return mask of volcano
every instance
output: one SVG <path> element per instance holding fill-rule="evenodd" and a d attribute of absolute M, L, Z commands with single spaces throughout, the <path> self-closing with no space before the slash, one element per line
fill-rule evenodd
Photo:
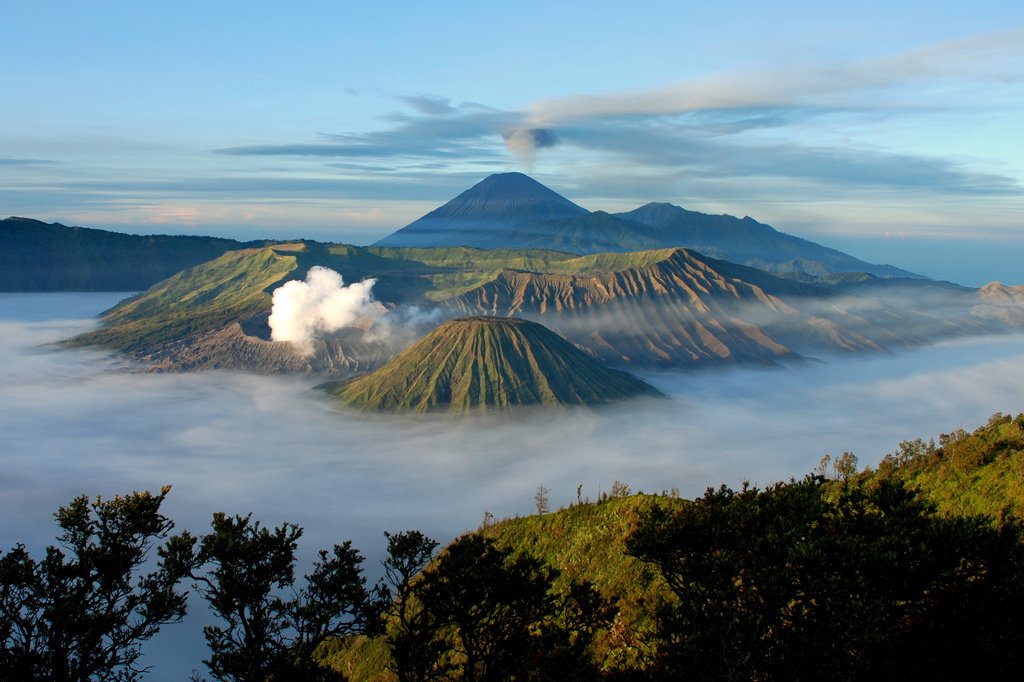
<path fill-rule="evenodd" d="M 540 324 L 516 318 L 470 317 L 449 320 L 376 371 L 326 388 L 346 405 L 364 411 L 409 412 L 447 411 L 453 413 L 496 410 L 532 405 L 596 405 L 639 396 L 660 396 L 658 391 L 636 377 L 604 366 L 575 346 Z"/>
<path fill-rule="evenodd" d="M 455 245 L 497 249 L 504 244 L 506 234 L 514 234 L 517 227 L 551 220 L 568 219 L 590 214 L 588 210 L 574 203 L 526 175 L 518 172 L 491 175 L 445 204 L 378 242 L 374 246 L 401 247 L 442 246 Z"/>
<path fill-rule="evenodd" d="M 442 247 L 465 246 L 486 249 L 545 249 L 577 254 L 638 251 L 678 247 L 687 248 L 711 257 L 791 277 L 816 279 L 839 273 L 866 273 L 881 278 L 925 278 L 900 268 L 869 263 L 842 252 L 778 230 L 748 217 L 706 214 L 666 203 L 651 203 L 629 212 L 612 214 L 601 211 L 588 211 L 522 173 L 503 173 L 490 176 L 446 204 L 374 244 L 387 247 Z"/>

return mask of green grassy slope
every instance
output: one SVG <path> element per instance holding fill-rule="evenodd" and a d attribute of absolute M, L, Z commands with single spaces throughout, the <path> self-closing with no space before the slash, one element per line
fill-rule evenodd
<path fill-rule="evenodd" d="M 886 457 L 875 471 L 867 474 L 879 478 L 894 477 L 920 489 L 923 495 L 938 506 L 941 512 L 954 515 L 969 514 L 983 514 L 998 518 L 1008 515 L 1024 520 L 1024 413 L 1013 417 L 997 413 L 983 426 L 970 433 L 960 429 L 940 437 L 938 445 L 918 439 L 901 443 L 898 451 Z"/>
<path fill-rule="evenodd" d="M 656 507 L 683 511 L 695 502 L 666 495 L 627 495 L 623 485 L 617 494 L 594 503 L 584 502 L 553 513 L 508 519 L 482 526 L 476 531 L 505 548 L 535 556 L 561 572 L 557 585 L 586 579 L 606 598 L 616 598 L 619 612 L 611 628 L 599 634 L 594 651 L 606 673 L 625 672 L 644 668 L 652 663 L 655 611 L 668 595 L 661 577 L 651 566 L 625 555 L 626 540 L 635 529 L 642 514 Z M 937 505 L 940 512 L 953 516 L 983 514 L 998 518 L 1008 515 L 1024 521 L 1024 413 L 1014 417 L 996 414 L 983 426 L 970 433 L 958 430 L 941 438 L 938 446 L 918 440 L 901 442 L 898 452 L 886 457 L 875 471 L 870 469 L 855 475 L 870 487 L 874 479 L 895 477 L 919 489 L 922 496 Z M 389 659 L 383 640 L 359 638 L 347 643 L 336 642 L 326 659 L 356 680 L 391 680 L 395 677 L 385 670 Z M 837 480 L 835 490 L 847 484 Z"/>
<path fill-rule="evenodd" d="M 537 404 L 549 405 L 600 404 L 640 395 L 658 395 L 657 391 L 645 383 L 627 374 L 604 367 L 554 333 L 537 324 L 518 319 L 478 317 L 450 320 L 401 353 L 379 370 L 330 389 L 346 405 L 362 410 L 406 412 L 487 410 Z"/>
<path fill-rule="evenodd" d="M 285 279 L 297 266 L 297 257 L 277 252 L 271 248 L 229 252 L 214 260 L 176 274 L 139 295 L 120 304 L 103 315 L 106 326 L 71 339 L 70 345 L 98 345 L 127 352 L 138 351 L 179 340 L 255 314 L 269 307 L 272 299 L 267 290 Z"/>
<path fill-rule="evenodd" d="M 679 508 L 692 502 L 667 496 L 637 494 L 609 497 L 599 502 L 578 504 L 554 513 L 510 519 L 482 528 L 479 532 L 496 540 L 499 546 L 536 557 L 561 571 L 556 585 L 567 585 L 572 582 L 590 581 L 605 599 L 615 600 L 618 612 L 612 627 L 599 636 L 594 650 L 606 670 L 616 670 L 646 667 L 651 661 L 650 635 L 653 630 L 655 609 L 665 599 L 664 582 L 653 568 L 625 554 L 625 540 L 636 527 L 641 515 L 655 506 Z"/>

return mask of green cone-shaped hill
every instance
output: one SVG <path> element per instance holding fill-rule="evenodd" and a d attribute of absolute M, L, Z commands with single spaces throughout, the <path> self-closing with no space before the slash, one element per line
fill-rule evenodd
<path fill-rule="evenodd" d="M 342 403 L 361 410 L 396 412 L 446 411 L 460 413 L 476 410 L 483 411 L 529 405 L 584 405 L 601 404 L 641 395 L 660 395 L 656 389 L 629 374 L 605 367 L 553 332 L 539 324 L 516 318 L 470 317 L 447 321 L 377 371 L 334 386 L 328 390 L 342 399 Z"/>

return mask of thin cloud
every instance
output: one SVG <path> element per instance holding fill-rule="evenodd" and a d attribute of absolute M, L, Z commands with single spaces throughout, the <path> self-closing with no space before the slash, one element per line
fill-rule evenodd
<path fill-rule="evenodd" d="M 1006 59 L 1019 59 L 1024 53 L 1024 28 L 952 41 L 887 57 L 845 64 L 793 66 L 738 73 L 727 73 L 693 79 L 658 88 L 593 95 L 578 95 L 538 100 L 528 107 L 526 122 L 534 126 L 549 126 L 578 119 L 632 116 L 664 116 L 696 111 L 760 108 L 786 108 L 812 105 L 849 107 L 846 95 L 875 89 L 895 87 L 917 81 L 963 77 L 1020 80 L 1021 76 L 1007 67 Z"/>
<path fill-rule="evenodd" d="M 877 150 L 806 145 L 795 142 L 785 144 L 743 141 L 728 137 L 698 135 L 691 126 L 660 122 L 639 124 L 634 121 L 617 119 L 612 121 L 595 120 L 568 124 L 558 129 L 559 141 L 563 144 L 616 155 L 640 166 L 674 169 L 686 178 L 707 180 L 764 177 L 808 181 L 819 185 L 855 189 L 909 189 L 969 195 L 1019 195 L 1023 191 L 1015 178 L 997 173 L 973 171 L 945 158 L 896 153 Z"/>
<path fill-rule="evenodd" d="M 448 160 L 453 162 L 471 159 L 491 158 L 497 160 L 503 157 L 501 141 L 502 130 L 513 129 L 519 115 L 469 104 L 458 109 L 457 113 L 427 114 L 394 114 L 388 118 L 397 124 L 393 128 L 365 133 L 326 133 L 320 135 L 321 142 L 266 145 L 252 145 L 215 149 L 215 153 L 241 156 L 289 156 L 344 157 L 366 159 L 394 158 L 413 159 L 431 158 Z"/>
<path fill-rule="evenodd" d="M 40 166 L 53 165 L 59 162 L 52 160 L 24 158 L 0 157 L 0 166 Z"/>
<path fill-rule="evenodd" d="M 998 82 L 1020 77 L 1013 67 L 1024 55 L 1024 29 L 964 38 L 885 57 L 848 63 L 781 65 L 739 73 L 716 74 L 648 90 L 571 96 L 538 100 L 521 111 L 504 111 L 470 103 L 454 106 L 448 98 L 432 95 L 411 95 L 398 98 L 415 111 L 387 116 L 393 127 L 361 134 L 323 134 L 319 142 L 219 148 L 218 153 L 240 156 L 280 156 L 346 158 L 365 163 L 388 158 L 396 168 L 429 161 L 439 173 L 464 165 L 507 163 L 509 152 L 526 170 L 532 170 L 539 151 L 559 146 L 608 156 L 608 162 L 625 161 L 649 175 L 669 173 L 696 181 L 732 182 L 737 178 L 755 178 L 784 198 L 788 182 L 841 190 L 892 189 L 975 196 L 1020 194 L 1019 179 L 997 171 L 972 169 L 959 161 L 892 150 L 777 140 L 789 130 L 828 123 L 829 117 L 852 114 L 875 117 L 895 111 L 922 111 L 922 104 L 906 101 L 906 87 L 938 81 L 962 80 Z M 774 131 L 772 139 L 755 136 L 763 130 Z M 626 171 L 605 170 L 604 174 L 629 175 Z"/>
<path fill-rule="evenodd" d="M 428 95 L 408 95 L 399 97 L 399 99 L 423 115 L 434 116 L 454 114 L 460 110 L 452 106 L 450 98 Z"/>

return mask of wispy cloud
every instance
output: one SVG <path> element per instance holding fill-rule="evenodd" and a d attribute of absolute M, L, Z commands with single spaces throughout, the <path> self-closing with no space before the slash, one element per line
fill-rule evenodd
<path fill-rule="evenodd" d="M 433 116 L 455 114 L 459 111 L 456 107 L 452 106 L 450 98 L 430 95 L 406 95 L 398 98 L 421 114 L 426 115 Z"/>
<path fill-rule="evenodd" d="M 219 153 L 238 156 L 284 156 L 346 159 L 365 164 L 387 159 L 394 168 L 431 162 L 438 173 L 476 163 L 507 164 L 509 152 L 529 171 L 540 151 L 556 147 L 603 155 L 605 168 L 628 165 L 622 177 L 637 169 L 646 175 L 667 173 L 706 183 L 718 180 L 731 183 L 737 178 L 773 179 L 852 190 L 881 188 L 976 196 L 1021 193 L 1019 179 L 998 170 L 976 170 L 959 159 L 928 156 L 877 145 L 840 145 L 806 131 L 845 125 L 854 116 L 863 124 L 899 114 L 927 115 L 929 105 L 910 96 L 907 88 L 937 82 L 1002 82 L 1021 78 L 1020 62 L 1024 55 L 1024 29 L 955 40 L 889 56 L 844 63 L 786 63 L 740 72 L 714 74 L 648 90 L 575 95 L 537 100 L 518 111 L 504 111 L 470 103 L 455 105 L 447 98 L 428 94 L 398 97 L 414 111 L 386 116 L 393 126 L 372 132 L 321 134 L 317 141 L 222 148 Z"/>
<path fill-rule="evenodd" d="M 1011 60 L 1019 60 L 1024 53 L 1024 28 L 946 42 L 894 55 L 843 64 L 787 64 L 736 73 L 725 73 L 693 79 L 655 89 L 541 99 L 530 105 L 526 113 L 526 124 L 533 126 L 551 126 L 572 120 L 629 116 L 658 117 L 697 111 L 735 110 L 768 108 L 785 109 L 813 106 L 861 109 L 876 106 L 859 97 L 850 98 L 870 90 L 888 89 L 919 81 L 968 77 L 1018 81 L 1024 78 L 1020 71 L 1011 67 Z"/>
<path fill-rule="evenodd" d="M 52 160 L 25 158 L 20 158 L 4 157 L 0 156 L 0 166 L 44 166 L 56 164 L 57 162 Z"/>
<path fill-rule="evenodd" d="M 852 61 L 792 60 L 699 77 L 645 90 L 584 93 L 524 102 L 520 107 L 497 108 L 431 93 L 385 94 L 395 111 L 379 116 L 376 127 L 360 132 L 332 131 L 231 145 L 166 165 L 166 152 L 141 152 L 137 139 L 118 148 L 133 160 L 132 172 L 47 161 L 48 151 L 10 147 L 0 162 L 0 200 L 12 214 L 60 217 L 122 214 L 119 222 L 150 222 L 138 207 L 162 206 L 160 215 L 178 216 L 178 205 L 191 204 L 196 215 L 235 214 L 240 203 L 276 204 L 281 215 L 309 216 L 314 209 L 342 219 L 352 202 L 377 203 L 396 214 L 390 226 L 397 227 L 416 217 L 409 208 L 418 201 L 428 210 L 493 172 L 540 169 L 539 178 L 583 206 L 624 211 L 646 201 L 671 201 L 701 210 L 747 212 L 789 232 L 795 219 L 813 227 L 806 236 L 844 224 L 851 230 L 919 229 L 945 219 L 952 206 L 960 211 L 954 232 L 988 226 L 1005 234 L 1019 229 L 1019 206 L 1024 193 L 1017 159 L 991 145 L 943 144 L 932 154 L 926 135 L 968 124 L 983 125 L 982 115 L 1004 122 L 1020 112 L 1009 83 L 1019 83 L 1024 73 L 1024 29 L 950 41 L 892 55 Z M 842 202 L 840 211 L 818 209 L 826 201 Z M 895 224 L 912 207 L 916 222 Z M 971 97 L 982 88 L 994 98 Z M 915 139 L 918 123 L 925 132 Z"/>
<path fill-rule="evenodd" d="M 320 133 L 318 142 L 265 145 L 254 145 L 216 149 L 217 153 L 242 156 L 310 156 L 369 159 L 398 158 L 413 160 L 426 158 L 445 159 L 455 162 L 465 160 L 487 158 L 497 161 L 508 157 L 502 152 L 501 135 L 504 130 L 513 130 L 519 115 L 466 103 L 455 110 L 438 112 L 436 107 L 419 107 L 417 114 L 393 114 L 387 118 L 396 124 L 391 128 L 365 133 Z"/>

